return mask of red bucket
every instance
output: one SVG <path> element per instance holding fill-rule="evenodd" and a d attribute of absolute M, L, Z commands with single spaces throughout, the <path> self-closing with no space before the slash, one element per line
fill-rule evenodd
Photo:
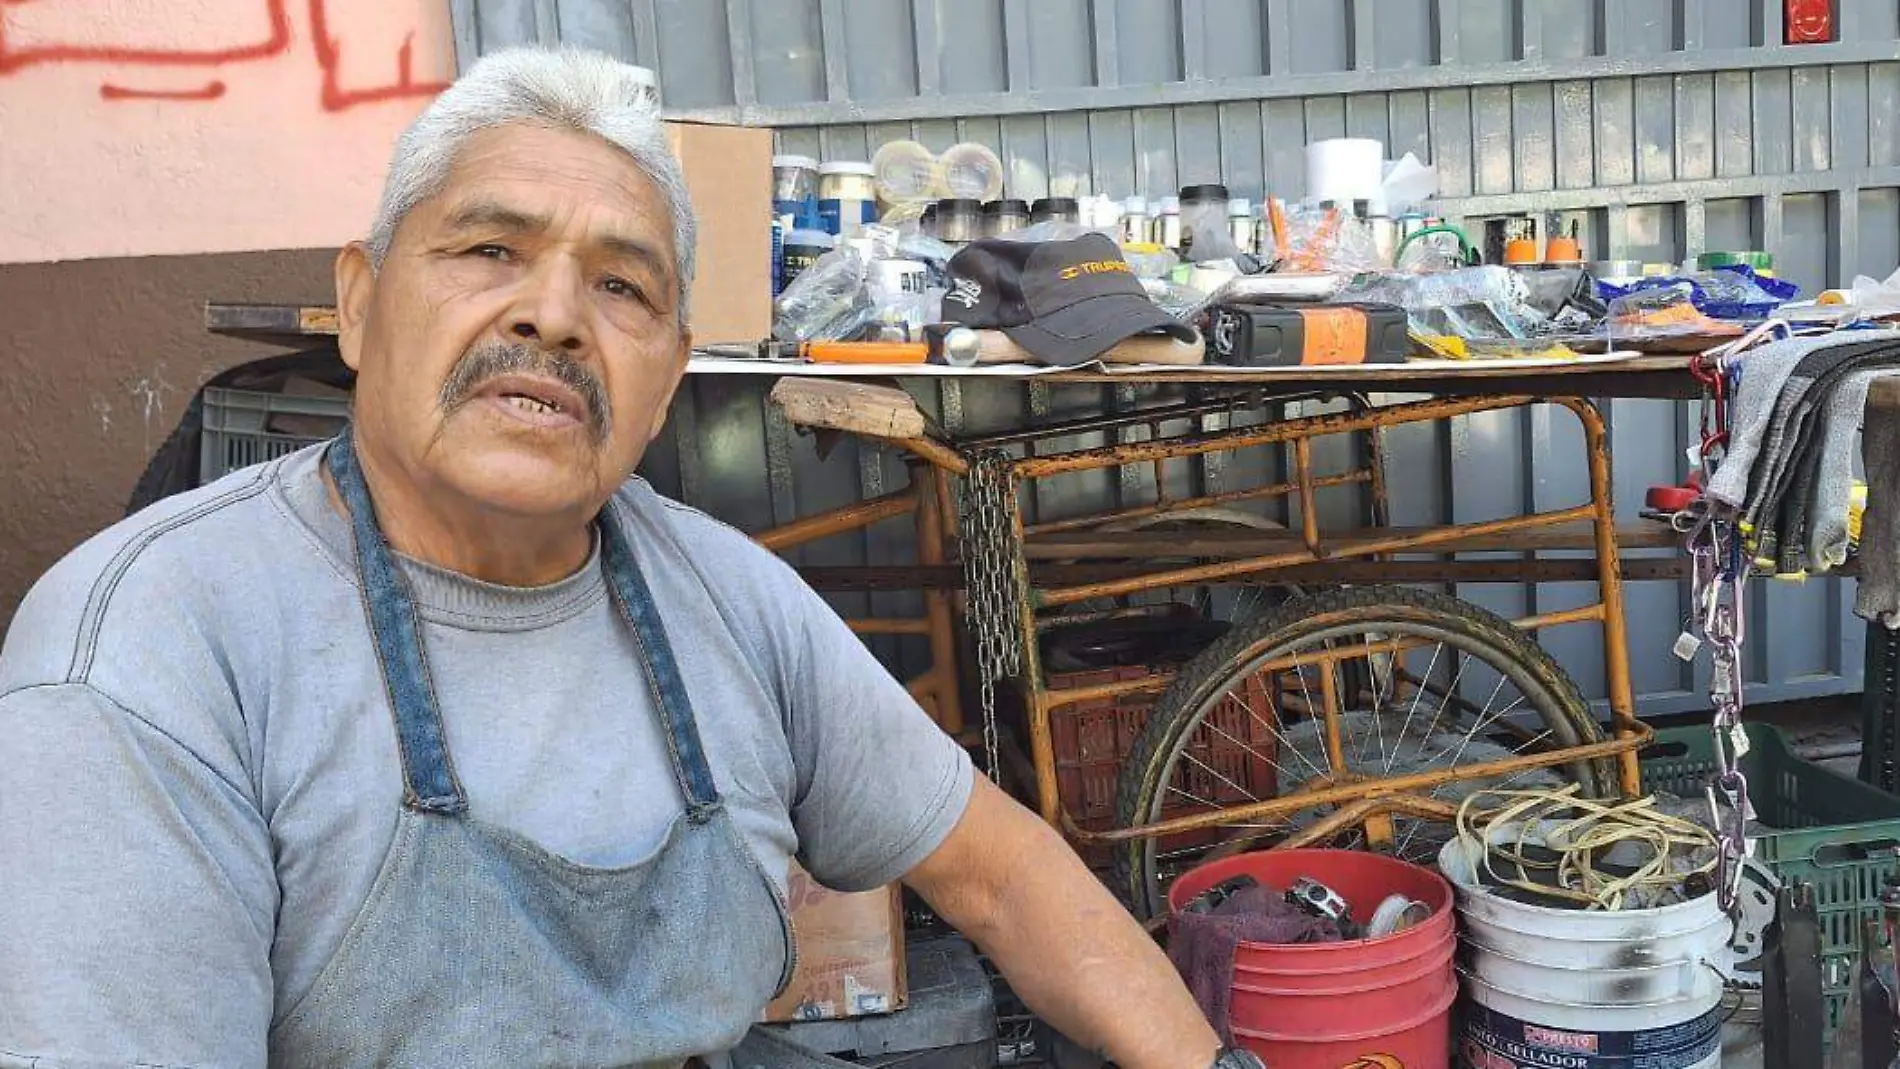
<path fill-rule="evenodd" d="M 1249 875 L 1266 887 L 1282 890 L 1304 875 L 1327 885 L 1351 902 L 1354 922 L 1364 925 L 1385 897 L 1397 893 L 1428 904 L 1433 911 L 1426 922 L 1388 937 L 1339 943 L 1284 945 L 1242 943 L 1237 951 L 1229 1021 L 1236 1040 L 1278 1069 L 1448 1069 L 1451 1049 L 1450 1013 L 1459 991 L 1453 961 L 1456 943 L 1452 888 L 1433 871 L 1378 855 L 1350 850 L 1284 850 L 1242 855 L 1205 865 L 1180 876 L 1169 892 L 1174 912 L 1202 891 L 1234 876 Z"/>

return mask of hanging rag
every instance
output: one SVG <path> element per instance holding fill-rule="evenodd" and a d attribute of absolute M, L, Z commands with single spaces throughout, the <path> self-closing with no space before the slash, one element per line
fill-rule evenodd
<path fill-rule="evenodd" d="M 1900 629 L 1900 419 L 1867 420 L 1862 447 L 1869 489 L 1867 510 L 1863 518 L 1856 613 L 1864 619 L 1877 620 L 1890 629 Z"/>
<path fill-rule="evenodd" d="M 1174 919 L 1167 953 L 1224 1044 L 1233 1044 L 1229 1014 L 1236 953 L 1241 942 L 1284 945 L 1341 941 L 1343 935 L 1335 922 L 1309 913 L 1286 901 L 1282 894 L 1257 885 L 1237 890 L 1225 902 L 1206 913 L 1179 913 Z"/>
<path fill-rule="evenodd" d="M 1868 394 L 1875 380 L 1900 374 L 1900 368 L 1881 368 L 1854 373 L 1840 386 L 1838 403 L 1831 405 L 1821 452 L 1826 461 L 1815 485 L 1808 540 L 1809 569 L 1816 573 L 1828 572 L 1846 562 L 1850 542 L 1848 519 L 1852 490 L 1852 460 L 1856 437 L 1862 430 Z M 1835 457 L 1844 458 L 1846 472 L 1835 469 Z M 1863 456 L 1877 455 L 1868 450 Z"/>
<path fill-rule="evenodd" d="M 1818 485 L 1831 480 L 1839 485 L 1844 500 L 1853 476 L 1852 434 L 1826 435 L 1829 424 L 1860 425 L 1866 395 L 1853 396 L 1844 384 L 1862 372 L 1900 367 L 1900 339 L 1889 335 L 1877 341 L 1841 345 L 1839 349 L 1818 352 L 1803 361 L 1824 369 L 1803 384 L 1799 365 L 1789 380 L 1784 397 L 1785 416 L 1770 433 L 1774 453 L 1769 471 L 1758 474 L 1751 489 L 1751 507 L 1742 517 L 1757 528 L 1758 558 L 1775 563 L 1779 574 L 1792 574 L 1807 571 L 1807 530 Z M 1824 446 L 1830 437 L 1842 447 L 1830 456 Z M 1789 392 L 1797 395 L 1791 406 L 1785 405 Z"/>
<path fill-rule="evenodd" d="M 1825 394 L 1814 389 L 1817 382 L 1848 361 L 1876 354 L 1895 343 L 1890 334 L 1875 340 L 1865 340 L 1862 334 L 1828 336 L 1833 344 L 1819 346 L 1800 359 L 1790 371 L 1777 394 L 1744 505 L 1743 523 L 1760 526 L 1772 503 L 1777 503 L 1803 426 L 1817 399 Z M 1748 357 L 1743 358 L 1743 378 L 1748 376 Z"/>
<path fill-rule="evenodd" d="M 1750 349 L 1740 361 L 1741 376 L 1731 404 L 1730 435 L 1725 457 L 1708 482 L 1707 492 L 1713 498 L 1731 507 L 1741 507 L 1748 498 L 1750 479 L 1784 385 L 1796 365 L 1813 351 L 1841 343 L 1838 335 L 1796 337 Z"/>

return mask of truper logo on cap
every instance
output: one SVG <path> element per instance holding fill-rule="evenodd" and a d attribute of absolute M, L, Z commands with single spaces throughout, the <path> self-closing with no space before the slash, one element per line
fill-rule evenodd
<path fill-rule="evenodd" d="M 1071 281 L 1085 274 L 1089 275 L 1116 272 L 1132 274 L 1132 268 L 1123 260 L 1101 260 L 1076 263 L 1063 268 L 1058 274 L 1063 281 Z"/>

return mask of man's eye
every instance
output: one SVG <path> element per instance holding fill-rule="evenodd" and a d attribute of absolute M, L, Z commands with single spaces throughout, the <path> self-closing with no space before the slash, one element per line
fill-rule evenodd
<path fill-rule="evenodd" d="M 619 278 L 609 277 L 602 283 L 604 290 L 617 297 L 636 299 L 643 298 L 642 290 L 635 284 Z"/>
<path fill-rule="evenodd" d="M 497 260 L 506 261 L 513 258 L 512 250 L 502 245 L 491 243 L 485 243 L 474 246 L 467 250 L 467 254 Z"/>

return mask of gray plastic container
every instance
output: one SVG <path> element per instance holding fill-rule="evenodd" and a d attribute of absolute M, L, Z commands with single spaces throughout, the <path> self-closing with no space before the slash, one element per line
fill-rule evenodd
<path fill-rule="evenodd" d="M 908 1006 L 891 1014 L 851 1019 L 794 1023 L 775 1027 L 797 1042 L 860 1065 L 897 1069 L 992 1069 L 998 1062 L 998 1027 L 993 988 L 973 946 L 962 937 L 952 936 L 910 943 L 906 956 L 909 992 Z"/>

